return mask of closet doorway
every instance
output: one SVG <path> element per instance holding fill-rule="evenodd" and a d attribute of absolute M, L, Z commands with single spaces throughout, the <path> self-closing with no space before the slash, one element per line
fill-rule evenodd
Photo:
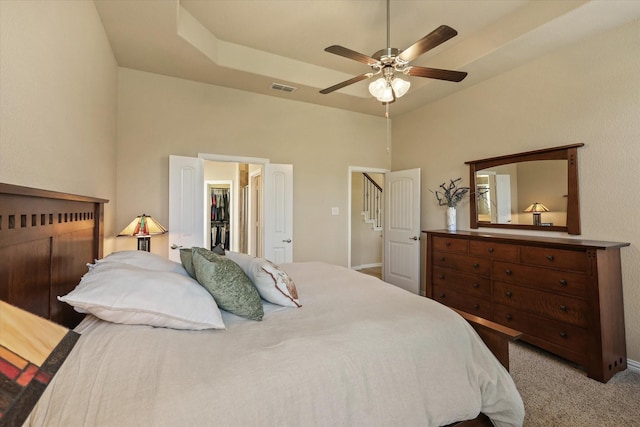
<path fill-rule="evenodd" d="M 234 174 L 230 191 L 233 195 L 229 203 L 230 226 L 229 247 L 236 252 L 246 243 L 249 254 L 254 255 L 259 254 L 277 264 L 293 262 L 293 164 L 275 164 L 266 159 L 199 153 L 197 157 L 169 155 L 169 260 L 180 261 L 178 248 L 195 247 L 206 247 L 211 225 L 211 211 L 206 208 L 210 196 L 207 192 L 205 181 L 223 180 L 205 174 L 205 161 L 248 165 L 248 173 Z M 246 227 L 241 225 L 238 205 L 242 199 L 238 196 L 244 192 L 244 186 L 240 186 L 240 176 L 257 176 L 259 168 L 261 177 L 259 191 L 246 191 L 248 195 L 256 195 L 255 201 L 249 196 L 244 213 L 248 212 Z M 247 233 L 247 239 L 240 238 L 242 231 Z M 255 230 L 263 230 L 257 236 Z M 253 212 L 259 212 L 255 216 L 251 216 Z"/>
<path fill-rule="evenodd" d="M 214 161 L 208 160 L 204 162 L 205 198 L 205 215 L 207 219 L 208 230 L 206 238 L 206 244 L 209 249 L 219 245 L 226 250 L 250 254 L 256 256 L 261 256 L 260 235 L 262 231 L 261 191 L 262 165 L 225 161 Z"/>

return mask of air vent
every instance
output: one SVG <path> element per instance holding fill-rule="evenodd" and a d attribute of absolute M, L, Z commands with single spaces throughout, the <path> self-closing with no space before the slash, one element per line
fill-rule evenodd
<path fill-rule="evenodd" d="M 278 83 L 272 83 L 271 88 L 272 89 L 290 93 L 295 91 L 297 88 L 290 86 Z"/>

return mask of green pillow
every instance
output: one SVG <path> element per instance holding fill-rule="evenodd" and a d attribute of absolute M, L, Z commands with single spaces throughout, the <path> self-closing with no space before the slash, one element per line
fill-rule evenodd
<path fill-rule="evenodd" d="M 212 253 L 221 255 L 225 255 L 224 249 L 220 246 L 215 246 L 212 252 L 204 248 L 195 247 L 191 248 L 180 248 L 180 256 L 181 262 L 184 268 L 187 272 L 192 278 L 196 279 L 196 275 L 194 269 L 192 259 L 192 254 L 194 250 L 200 250 L 201 253 L 206 259 L 211 260 L 212 256 L 211 255 Z"/>
<path fill-rule="evenodd" d="M 189 275 L 194 279 L 196 279 L 195 272 L 193 267 L 192 258 L 192 248 L 180 248 L 180 257 L 182 265 Z"/>
<path fill-rule="evenodd" d="M 229 259 L 201 248 L 195 248 L 192 252 L 192 261 L 197 280 L 213 297 L 220 308 L 242 317 L 254 320 L 262 320 L 264 313 L 261 298 L 250 280 L 239 266 Z"/>

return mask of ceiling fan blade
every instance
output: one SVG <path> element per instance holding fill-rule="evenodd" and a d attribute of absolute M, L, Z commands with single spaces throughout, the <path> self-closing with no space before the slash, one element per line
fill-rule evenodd
<path fill-rule="evenodd" d="M 352 50 L 339 45 L 333 45 L 326 48 L 325 47 L 325 51 L 357 61 L 371 66 L 372 65 L 379 63 L 379 61 L 371 57 Z"/>
<path fill-rule="evenodd" d="M 454 29 L 446 25 L 442 25 L 424 37 L 402 52 L 398 57 L 401 61 L 409 62 L 431 49 L 432 49 L 446 41 L 457 35 L 457 31 Z"/>
<path fill-rule="evenodd" d="M 424 77 L 455 82 L 460 82 L 467 76 L 467 72 L 456 71 L 432 68 L 425 67 L 411 66 L 406 69 L 404 73 L 411 76 Z"/>
<path fill-rule="evenodd" d="M 364 73 L 366 74 L 359 75 L 352 78 L 327 88 L 320 90 L 320 93 L 327 94 L 352 84 L 366 79 L 372 76 L 374 73 Z"/>

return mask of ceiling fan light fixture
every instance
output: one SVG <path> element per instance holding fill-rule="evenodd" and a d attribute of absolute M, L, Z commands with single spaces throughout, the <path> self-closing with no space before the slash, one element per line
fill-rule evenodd
<path fill-rule="evenodd" d="M 405 94 L 406 94 L 409 89 L 411 85 L 412 84 L 408 81 L 407 81 L 397 77 L 392 80 L 391 85 L 395 94 L 397 98 L 401 97 Z"/>
<path fill-rule="evenodd" d="M 325 51 L 357 61 L 367 65 L 371 68 L 371 72 L 359 75 L 345 81 L 321 90 L 320 93 L 327 94 L 347 86 L 375 76 L 381 74 L 382 76 L 369 84 L 368 88 L 371 95 L 384 104 L 392 102 L 407 93 L 410 87 L 410 82 L 396 77 L 395 73 L 416 77 L 422 77 L 455 82 L 460 82 L 467 76 L 466 72 L 439 69 L 409 65 L 414 59 L 445 42 L 458 34 L 456 30 L 446 25 L 440 26 L 404 50 L 390 47 L 390 0 L 386 0 L 387 42 L 387 48 L 376 52 L 371 56 L 366 55 L 338 45 L 328 46 Z"/>
<path fill-rule="evenodd" d="M 383 94 L 387 85 L 386 79 L 381 77 L 370 83 L 369 87 L 369 91 L 371 95 L 377 98 L 380 98 Z"/>
<path fill-rule="evenodd" d="M 386 85 L 382 93 L 378 98 L 377 96 L 377 100 L 381 102 L 387 102 L 385 103 L 392 102 L 394 99 L 394 95 L 392 87 L 390 85 Z"/>

